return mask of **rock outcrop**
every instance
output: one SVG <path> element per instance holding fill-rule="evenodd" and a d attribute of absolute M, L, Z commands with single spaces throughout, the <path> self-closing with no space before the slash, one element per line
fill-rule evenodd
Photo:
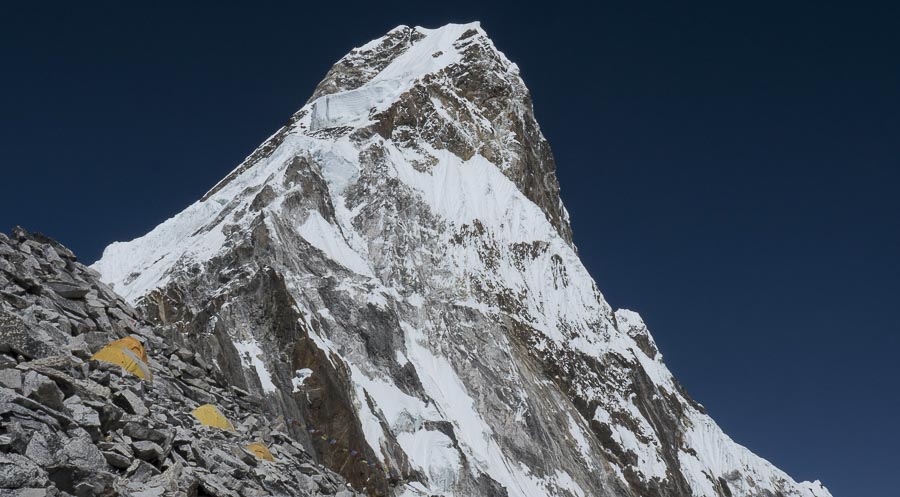
<path fill-rule="evenodd" d="M 304 446 L 287 434 L 284 418 L 275 418 L 262 398 L 222 381 L 226 377 L 218 367 L 174 343 L 171 329 L 147 324 L 134 309 L 100 280 L 96 272 L 78 262 L 72 252 L 49 238 L 17 228 L 9 237 L 0 233 L 0 495 L 7 496 L 221 496 L 357 496 L 340 476 L 319 465 Z M 148 352 L 153 382 L 144 382 L 115 365 L 89 360 L 92 354 L 113 340 L 129 336 L 139 339 Z M 190 411 L 204 403 L 214 403 L 235 425 L 234 433 L 201 425 Z M 274 456 L 274 462 L 260 460 L 244 447 L 253 441 L 266 444 Z"/>

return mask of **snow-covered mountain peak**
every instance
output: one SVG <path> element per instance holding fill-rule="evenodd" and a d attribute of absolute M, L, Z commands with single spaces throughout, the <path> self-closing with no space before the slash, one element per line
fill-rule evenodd
<path fill-rule="evenodd" d="M 226 213 L 252 211 L 252 202 L 271 207 L 306 203 L 288 178 L 304 163 L 314 162 L 332 197 L 319 211 L 323 219 L 334 221 L 334 208 L 341 215 L 345 188 L 359 181 L 362 168 L 379 173 L 363 183 L 370 188 L 393 178 L 421 194 L 459 226 L 491 222 L 515 241 L 527 242 L 548 237 L 545 224 L 533 221 L 545 217 L 551 230 L 571 247 L 572 238 L 568 215 L 560 199 L 553 156 L 533 114 L 530 95 L 515 65 L 499 52 L 478 24 L 452 24 L 436 29 L 398 27 L 375 42 L 369 43 L 345 56 L 330 70 L 309 102 L 285 125 L 196 203 L 149 234 L 139 254 L 133 250 L 134 244 L 112 244 L 96 266 L 119 284 L 119 291 L 130 298 L 137 298 L 168 280 L 173 264 L 186 265 L 212 257 L 225 243 Z M 535 204 L 543 214 L 536 217 L 529 212 Z M 256 201 L 256 192 L 266 192 Z M 512 201 L 521 195 L 523 202 Z"/>
<path fill-rule="evenodd" d="M 533 114 L 530 94 L 519 74 L 518 68 L 499 51 L 478 23 L 448 25 L 435 29 L 398 27 L 383 37 L 351 52 L 330 70 L 306 106 L 297 113 L 292 121 L 292 131 L 310 136 L 348 136 L 352 142 L 375 136 L 398 145 L 408 161 L 421 171 L 430 170 L 443 153 L 451 153 L 463 162 L 484 160 L 496 167 L 531 201 L 540 207 L 559 235 L 571 245 L 571 231 L 567 214 L 560 199 L 553 157 Z"/>
<path fill-rule="evenodd" d="M 393 29 L 383 36 L 354 49 L 338 61 L 315 90 L 309 102 L 326 95 L 355 90 L 369 83 L 376 85 L 391 81 L 400 86 L 408 88 L 418 79 L 429 73 L 437 72 L 448 65 L 462 61 L 462 53 L 467 46 L 474 44 L 488 49 L 494 54 L 506 60 L 496 49 L 478 22 L 462 24 L 450 24 L 434 29 L 401 25 Z"/>
<path fill-rule="evenodd" d="M 329 72 L 306 105 L 203 198 L 138 240 L 110 245 L 94 267 L 118 291 L 154 319 L 188 334 L 210 361 L 230 366 L 231 381 L 266 398 L 273 415 L 301 419 L 329 436 L 294 430 L 324 462 L 371 495 L 683 497 L 831 497 L 820 484 L 800 484 L 729 438 L 673 378 L 641 317 L 630 310 L 612 311 L 577 255 L 557 182 L 553 156 L 533 114 L 530 95 L 515 65 L 499 52 L 477 23 L 432 29 L 401 27 L 348 53 Z M 390 470 L 409 482 L 393 488 Z"/>
<path fill-rule="evenodd" d="M 473 69 L 477 66 L 511 79 L 509 85 L 524 86 L 518 78 L 518 68 L 499 52 L 477 22 L 466 24 L 449 24 L 436 29 L 397 27 L 385 36 L 352 51 L 338 62 L 318 87 L 309 104 L 309 115 L 300 119 L 299 126 L 313 131 L 346 126 L 359 127 L 372 122 L 372 116 L 389 108 L 402 95 L 416 86 L 426 86 L 455 68 L 458 72 Z"/>

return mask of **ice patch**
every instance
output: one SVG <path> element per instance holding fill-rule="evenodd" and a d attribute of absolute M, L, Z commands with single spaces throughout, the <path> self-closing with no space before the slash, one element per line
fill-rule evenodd
<path fill-rule="evenodd" d="M 638 422 L 637 428 L 648 442 L 646 443 L 639 439 L 636 434 L 621 424 L 613 422 L 609 413 L 601 407 L 597 407 L 594 416 L 594 420 L 607 425 L 612 432 L 612 439 L 625 451 L 634 453 L 637 458 L 636 469 L 642 473 L 646 479 L 657 478 L 666 479 L 667 466 L 660 456 L 654 431 L 645 427 L 646 421 L 637 409 L 629 413 L 634 420 Z"/>
<path fill-rule="evenodd" d="M 401 432 L 397 437 L 398 442 L 413 464 L 425 471 L 432 489 L 450 490 L 456 482 L 461 468 L 460 455 L 453 446 L 452 440 L 444 434 L 438 431 L 424 430 L 419 430 L 415 432 Z"/>
<path fill-rule="evenodd" d="M 594 462 L 591 453 L 591 447 L 582 429 L 575 419 L 568 412 L 567 414 L 568 424 L 570 433 L 574 439 L 585 462 L 591 464 Z"/>
<path fill-rule="evenodd" d="M 270 374 L 265 365 L 264 361 L 262 360 L 263 352 L 258 343 L 255 339 L 241 341 L 234 341 L 234 345 L 237 350 L 243 365 L 248 368 L 255 370 L 257 376 L 264 391 L 268 393 L 276 392 L 277 388 L 273 382 Z"/>
<path fill-rule="evenodd" d="M 378 417 L 380 413 L 396 437 L 397 441 L 413 465 L 424 472 L 429 477 L 429 485 L 432 489 L 449 490 L 456 481 L 461 467 L 460 456 L 453 446 L 452 440 L 443 433 L 425 428 L 425 421 L 442 420 L 442 416 L 434 407 L 415 397 L 407 395 L 391 382 L 380 378 L 370 378 L 356 366 L 350 363 L 351 372 L 359 401 L 366 404 L 362 409 L 363 430 L 371 447 L 381 447 L 385 437 L 383 429 Z M 371 399 L 373 406 L 369 405 L 368 399 Z"/>
<path fill-rule="evenodd" d="M 367 121 L 370 110 L 375 108 L 386 100 L 392 99 L 400 85 L 399 81 L 383 81 L 376 84 L 364 86 L 360 88 L 340 93 L 325 95 L 316 100 L 312 105 L 310 127 L 312 131 L 328 128 L 351 125 L 359 125 Z"/>
<path fill-rule="evenodd" d="M 406 302 L 415 307 L 422 307 L 424 301 L 423 297 L 419 294 L 413 293 L 406 298 Z"/>
<path fill-rule="evenodd" d="M 306 221 L 296 229 L 304 239 L 331 259 L 352 271 L 365 276 L 374 277 L 373 272 L 366 261 L 350 247 L 337 228 L 325 220 L 318 211 L 310 211 Z"/>
<path fill-rule="evenodd" d="M 452 45 L 468 29 L 481 29 L 477 22 L 469 24 L 449 24 L 437 29 L 415 28 L 426 37 L 416 42 L 362 87 L 342 92 L 322 96 L 312 103 L 309 121 L 311 131 L 343 126 L 360 126 L 368 123 L 370 114 L 384 109 L 423 76 L 436 72 L 460 60 L 460 54 Z M 366 44 L 363 49 L 372 49 L 374 44 Z"/>
<path fill-rule="evenodd" d="M 424 389 L 444 418 L 452 422 L 458 442 L 470 463 L 505 487 L 510 497 L 534 497 L 547 495 L 546 491 L 535 490 L 532 482 L 525 476 L 526 469 L 518 469 L 505 456 L 493 436 L 493 432 L 478 412 L 474 401 L 468 394 L 464 385 L 447 359 L 433 354 L 425 345 L 427 339 L 424 334 L 408 323 L 402 321 L 400 324 L 405 336 L 408 357 L 415 367 Z"/>
<path fill-rule="evenodd" d="M 293 392 L 296 393 L 300 391 L 300 388 L 303 384 L 313 373 L 312 369 L 305 368 L 296 371 L 294 376 L 291 380 L 293 387 Z"/>

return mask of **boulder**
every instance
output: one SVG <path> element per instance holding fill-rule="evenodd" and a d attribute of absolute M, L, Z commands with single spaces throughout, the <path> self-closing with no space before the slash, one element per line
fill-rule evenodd
<path fill-rule="evenodd" d="M 150 462 L 159 462 L 164 458 L 163 450 L 159 445 L 151 441 L 145 440 L 137 441 L 132 443 L 133 450 L 136 456 L 142 460 Z"/>
<path fill-rule="evenodd" d="M 175 431 L 170 429 L 166 430 L 158 430 L 150 428 L 144 424 L 131 421 L 128 421 L 122 429 L 124 434 L 135 440 L 145 440 L 153 442 L 161 447 L 163 454 L 163 458 L 167 455 L 171 449 L 175 436 Z"/>
<path fill-rule="evenodd" d="M 37 431 L 33 433 L 25 451 L 26 456 L 40 466 L 44 468 L 48 468 L 57 465 L 60 459 L 60 452 L 63 447 L 63 442 L 58 434 L 49 430 Z"/>
<path fill-rule="evenodd" d="M 81 299 L 89 293 L 92 288 L 88 285 L 56 280 L 58 281 L 49 281 L 45 282 L 44 286 L 50 289 L 59 296 L 69 299 Z"/>
<path fill-rule="evenodd" d="M 227 482 L 223 478 L 218 475 L 204 475 L 199 482 L 199 487 L 206 493 L 222 497 L 238 497 L 238 493 L 231 490 Z"/>
<path fill-rule="evenodd" d="M 0 353 L 0 369 L 4 369 L 15 368 L 18 363 L 15 358 L 10 356 L 6 354 Z"/>
<path fill-rule="evenodd" d="M 92 319 L 95 324 L 96 328 L 105 332 L 110 333 L 114 333 L 115 329 L 105 314 L 103 314 L 96 316 L 92 317 Z"/>
<path fill-rule="evenodd" d="M 112 307 L 107 310 L 107 314 L 116 320 L 120 326 L 124 328 L 127 332 L 132 333 L 136 331 L 134 324 L 135 320 L 126 315 L 124 312 L 117 308 Z"/>
<path fill-rule="evenodd" d="M 309 476 L 301 473 L 296 475 L 298 482 L 297 488 L 302 492 L 308 495 L 317 495 L 319 491 L 319 487 L 315 480 Z"/>
<path fill-rule="evenodd" d="M 6 274 L 13 277 L 16 273 L 16 268 L 10 262 L 3 258 L 0 258 L 0 273 Z"/>
<path fill-rule="evenodd" d="M 337 489 L 334 484 L 324 477 L 320 475 L 315 475 L 313 478 L 319 488 L 320 492 L 331 495 L 335 493 Z"/>
<path fill-rule="evenodd" d="M 193 359 L 195 354 L 191 351 L 180 346 L 176 351 L 176 353 L 180 359 L 184 361 L 188 361 Z"/>
<path fill-rule="evenodd" d="M 8 497 L 48 497 L 56 494 L 50 494 L 51 490 L 46 488 L 21 488 L 11 492 Z M 6 494 L 2 494 L 5 496 Z"/>
<path fill-rule="evenodd" d="M 59 296 L 54 296 L 54 304 L 67 315 L 70 319 L 85 319 L 89 317 L 86 307 L 81 301 L 72 300 Z"/>
<path fill-rule="evenodd" d="M 123 417 L 125 415 L 124 410 L 111 403 L 108 403 L 98 409 L 98 411 L 100 418 L 102 430 L 105 432 L 109 431 L 115 428 Z"/>
<path fill-rule="evenodd" d="M 43 360 L 27 362 L 18 365 L 16 368 L 27 371 L 34 371 L 50 378 L 56 382 L 67 395 L 78 395 L 83 399 L 107 399 L 110 395 L 110 389 L 90 379 L 79 379 L 59 370 L 62 369 L 81 368 L 81 363 L 73 356 L 58 356 Z M 52 359 L 70 359 L 64 363 L 45 362 Z"/>
<path fill-rule="evenodd" d="M 20 371 L 13 369 L 0 369 L 0 385 L 12 389 L 21 391 L 23 386 L 22 375 Z"/>
<path fill-rule="evenodd" d="M 47 483 L 47 473 L 36 464 L 26 457 L 18 454 L 10 453 L 0 453 L 0 489 L 12 489 L 26 487 L 44 487 Z"/>
<path fill-rule="evenodd" d="M 6 291 L 0 291 L 0 297 L 13 306 L 16 310 L 23 310 L 28 308 L 32 303 L 26 298 L 22 296 Z"/>
<path fill-rule="evenodd" d="M 181 360 L 179 355 L 173 354 L 169 359 L 170 366 L 175 368 L 182 374 L 186 375 L 191 378 L 197 379 L 201 379 L 207 376 L 204 370 L 196 366 L 186 363 Z"/>
<path fill-rule="evenodd" d="M 111 337 L 108 333 L 102 332 L 86 332 L 78 337 L 82 338 L 92 353 L 95 353 L 107 345 L 112 341 Z"/>
<path fill-rule="evenodd" d="M 117 452 L 107 451 L 101 451 L 106 460 L 109 465 L 115 468 L 122 469 L 126 469 L 131 465 L 132 460 L 125 456 Z"/>
<path fill-rule="evenodd" d="M 129 444 L 115 440 L 108 440 L 106 441 L 102 441 L 97 444 L 100 449 L 105 452 L 114 452 L 124 456 L 130 461 L 133 461 L 134 455 L 132 450 Z"/>
<path fill-rule="evenodd" d="M 115 404 L 129 413 L 140 416 L 148 416 L 150 412 L 142 400 L 133 391 L 125 389 L 116 393 L 113 398 Z"/>
<path fill-rule="evenodd" d="M 60 256 L 58 252 L 52 245 L 48 244 L 44 244 L 42 247 L 42 252 L 47 262 L 52 266 L 58 269 L 65 268 L 66 264 Z"/>
<path fill-rule="evenodd" d="M 105 471 L 85 471 L 77 468 L 65 467 L 61 467 L 57 471 L 51 472 L 50 478 L 60 489 L 73 494 L 77 497 L 111 497 L 119 495 L 116 489 L 116 477 L 112 474 Z"/>
<path fill-rule="evenodd" d="M 30 359 L 45 357 L 62 353 L 62 345 L 67 342 L 67 338 L 63 333 L 51 326 L 29 325 L 20 317 L 8 312 L 4 309 L 0 309 L 0 352 L 18 354 Z"/>
<path fill-rule="evenodd" d="M 29 371 L 25 376 L 22 388 L 23 395 L 40 403 L 56 410 L 63 410 L 64 406 L 63 401 L 65 397 L 63 393 L 54 381 L 47 377 L 35 371 Z"/>
<path fill-rule="evenodd" d="M 4 423 L 3 427 L 6 431 L 5 435 L 0 436 L 0 452 L 9 452 L 24 453 L 31 438 L 32 438 L 34 430 L 26 428 L 20 420 L 11 420 Z"/>
<path fill-rule="evenodd" d="M 73 435 L 65 444 L 62 453 L 63 457 L 68 464 L 78 468 L 97 471 L 98 470 L 105 470 L 107 466 L 106 460 L 89 435 L 84 429 L 76 428 L 72 431 Z"/>
<path fill-rule="evenodd" d="M 99 413 L 94 409 L 85 405 L 77 395 L 65 400 L 64 405 L 66 409 L 76 423 L 90 433 L 93 439 L 99 439 L 101 423 Z"/>
<path fill-rule="evenodd" d="M 160 497 L 166 495 L 195 495 L 197 487 L 197 478 L 188 472 L 181 463 L 174 464 L 161 474 L 157 474 L 146 480 L 140 483 L 129 481 L 128 488 L 132 497 Z"/>
<path fill-rule="evenodd" d="M 135 459 L 128 468 L 125 473 L 130 483 L 138 483 L 143 484 L 153 477 L 160 474 L 160 472 L 156 467 L 141 459 Z"/>

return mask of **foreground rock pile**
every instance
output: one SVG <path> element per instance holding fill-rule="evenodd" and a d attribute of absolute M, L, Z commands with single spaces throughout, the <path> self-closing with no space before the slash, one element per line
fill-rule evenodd
<path fill-rule="evenodd" d="M 189 350 L 175 346 L 169 330 L 146 326 L 134 310 L 99 280 L 96 272 L 77 262 L 73 253 L 51 239 L 16 228 L 10 237 L 0 234 L 0 495 L 35 496 L 53 495 L 150 497 L 164 495 L 195 496 L 353 496 L 340 476 L 316 464 L 302 446 L 285 434 L 284 422 L 267 414 L 263 399 L 223 383 L 221 371 Z M 131 335 L 140 340 L 148 353 L 153 382 L 145 382 L 114 365 L 89 360 L 92 354 L 113 340 Z M 234 425 L 234 432 L 203 426 L 190 412 L 206 403 L 215 404 Z M 251 442 L 263 442 L 274 456 L 274 462 L 260 460 L 244 447 Z"/>

